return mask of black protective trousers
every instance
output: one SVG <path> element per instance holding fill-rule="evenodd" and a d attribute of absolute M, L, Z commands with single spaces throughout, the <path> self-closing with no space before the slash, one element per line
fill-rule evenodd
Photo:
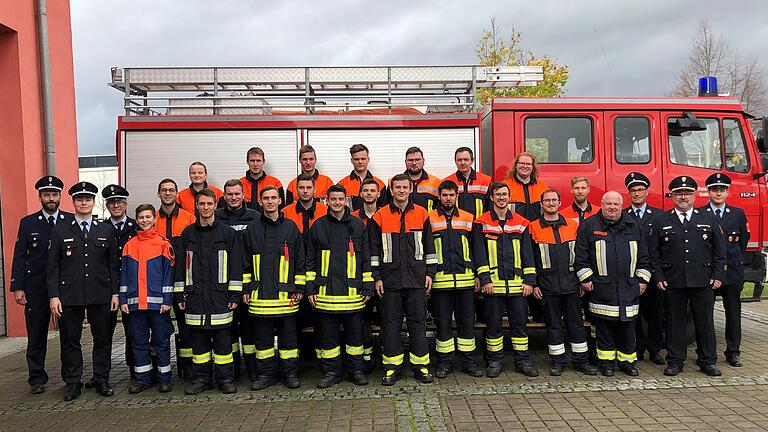
<path fill-rule="evenodd" d="M 429 366 L 429 353 L 426 335 L 426 296 L 424 288 L 402 288 L 398 289 L 386 288 L 382 300 L 382 364 L 385 370 L 401 369 L 404 363 L 404 354 L 401 336 L 403 318 L 405 317 L 409 336 L 409 361 L 413 370 Z"/>
<path fill-rule="evenodd" d="M 626 321 L 603 319 L 593 313 L 593 324 L 596 328 L 596 341 L 597 359 L 598 367 L 602 368 L 609 367 L 613 367 L 616 363 L 620 364 L 634 364 L 637 360 L 635 330 L 635 324 L 634 320 Z"/>
<path fill-rule="evenodd" d="M 298 340 L 296 320 L 296 314 L 279 317 L 250 316 L 253 324 L 254 334 L 256 372 L 257 376 L 279 376 L 293 376 L 298 374 Z M 274 341 L 276 331 L 277 335 L 278 349 L 276 353 Z M 279 361 L 275 359 L 279 356 Z"/>
<path fill-rule="evenodd" d="M 363 311 L 342 313 L 328 313 L 316 311 L 317 320 L 315 326 L 318 332 L 317 354 L 323 374 L 342 375 L 342 355 L 346 353 L 346 361 L 348 372 L 363 372 L 365 367 L 363 359 L 364 350 L 363 341 Z M 344 345 L 342 346 L 341 328 L 343 324 L 344 332 Z"/>
<path fill-rule="evenodd" d="M 529 360 L 527 328 L 527 300 L 520 295 L 515 296 L 485 296 L 484 302 L 485 308 L 486 330 L 485 334 L 487 354 L 486 358 L 488 362 L 495 361 L 503 361 L 504 357 L 503 346 L 504 337 L 502 324 L 505 310 L 508 318 L 514 358 L 516 362 Z"/>
<path fill-rule="evenodd" d="M 542 300 L 543 312 L 546 327 L 548 350 L 552 365 L 566 365 L 566 342 L 570 342 L 571 355 L 574 366 L 580 366 L 588 363 L 588 353 L 587 334 L 583 324 L 582 312 L 580 298 L 578 293 L 558 295 L 545 295 Z"/>
<path fill-rule="evenodd" d="M 472 289 L 433 289 L 431 293 L 431 299 L 437 332 L 436 339 L 436 361 L 437 367 L 451 368 L 454 354 L 458 348 L 461 367 L 466 370 L 471 370 L 477 367 L 475 356 L 476 344 L 474 334 L 474 293 Z M 454 339 L 453 326 L 454 316 L 456 322 L 458 336 Z"/>
<path fill-rule="evenodd" d="M 232 349 L 229 326 L 213 329 L 205 329 L 189 326 L 193 353 L 192 368 L 194 380 L 210 384 L 215 383 L 219 384 L 228 381 L 234 381 Z"/>

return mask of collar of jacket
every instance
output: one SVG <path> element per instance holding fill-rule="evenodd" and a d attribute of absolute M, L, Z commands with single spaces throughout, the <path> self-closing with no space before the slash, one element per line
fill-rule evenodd
<path fill-rule="evenodd" d="M 531 175 L 528 183 L 523 183 L 518 177 L 516 173 L 515 174 L 512 178 L 514 181 L 522 185 L 531 184 L 536 184 L 537 182 L 537 180 L 535 176 Z"/>
<path fill-rule="evenodd" d="M 260 219 L 262 222 L 267 224 L 274 225 L 282 224 L 285 218 L 283 212 L 279 210 L 279 215 L 277 219 L 273 220 L 267 216 L 263 213 L 261 214 Z"/>
<path fill-rule="evenodd" d="M 354 170 L 352 170 L 349 176 L 350 181 L 351 180 L 357 180 L 362 183 L 363 180 L 368 179 L 373 179 L 373 176 L 369 169 L 366 171 L 366 175 L 362 178 L 358 176 Z"/>
<path fill-rule="evenodd" d="M 201 222 L 201 218 L 197 218 L 195 225 L 196 228 L 201 231 L 211 231 L 216 228 L 216 227 L 219 223 L 218 219 L 214 217 L 214 222 L 210 225 L 202 225 Z"/>
<path fill-rule="evenodd" d="M 429 179 L 429 176 L 426 170 L 422 169 L 422 171 L 421 175 L 418 179 L 414 180 L 410 177 L 410 173 L 407 170 L 402 173 L 408 175 L 412 182 L 417 183 Z"/>
<path fill-rule="evenodd" d="M 138 229 L 137 232 L 137 237 L 142 241 L 148 240 L 159 236 L 159 233 L 154 229 L 144 230 Z"/>
<path fill-rule="evenodd" d="M 391 203 L 390 201 L 389 207 L 392 212 L 404 213 L 414 209 L 414 204 L 411 199 L 409 199 L 404 211 L 401 212 L 400 208 L 394 204 L 394 199 Z"/>
<path fill-rule="evenodd" d="M 316 209 L 316 203 L 317 199 L 313 198 L 312 203 L 309 208 L 305 208 L 301 203 L 301 201 L 297 201 L 295 205 L 297 213 L 308 213 L 313 216 Z"/>
<path fill-rule="evenodd" d="M 615 222 L 610 221 L 604 217 L 602 211 L 598 213 L 598 219 L 600 222 L 602 228 L 606 229 L 610 227 L 614 228 L 617 230 L 623 229 L 624 225 L 633 224 L 634 222 L 631 218 L 625 217 L 625 212 L 620 212 L 619 219 Z"/>
<path fill-rule="evenodd" d="M 494 207 L 490 209 L 491 219 L 494 221 L 498 221 L 499 219 Z M 513 214 L 512 213 L 508 208 L 505 216 L 505 220 L 509 220 L 513 218 Z"/>
<path fill-rule="evenodd" d="M 566 220 L 565 219 L 562 215 L 558 214 L 558 219 L 553 221 L 546 220 L 543 215 L 540 218 L 540 223 L 542 227 L 549 227 L 547 226 L 557 227 L 561 225 L 565 225 L 566 224 Z"/>
<path fill-rule="evenodd" d="M 247 170 L 244 177 L 249 181 L 253 182 L 257 182 L 260 180 L 264 179 L 267 175 L 268 174 L 264 171 L 261 172 L 261 176 L 257 178 L 254 178 L 251 173 L 250 170 Z"/>
<path fill-rule="evenodd" d="M 329 208 L 326 216 L 330 219 L 329 220 L 335 223 L 345 223 L 349 222 L 351 215 L 350 211 L 348 207 L 345 207 L 344 212 L 341 219 L 337 219 Z"/>
<path fill-rule="evenodd" d="M 438 215 L 443 216 L 453 217 L 458 213 L 457 208 L 454 204 L 454 206 L 452 211 L 449 216 L 443 208 L 442 204 L 438 204 L 436 209 L 438 214 Z"/>
<path fill-rule="evenodd" d="M 246 208 L 245 203 L 244 201 L 238 209 L 230 209 L 228 205 L 225 205 L 224 210 L 227 215 L 231 217 L 233 216 L 236 217 L 241 217 L 245 215 L 247 211 Z"/>
<path fill-rule="evenodd" d="M 158 212 L 160 216 L 168 218 L 172 218 L 178 216 L 180 207 L 178 204 L 174 204 L 174 208 L 170 213 L 170 214 L 165 213 L 165 212 L 161 206 Z"/>
<path fill-rule="evenodd" d="M 577 206 L 575 201 L 573 201 L 571 206 L 574 211 L 578 214 L 579 213 L 588 213 L 592 211 L 592 207 L 591 203 L 587 201 L 587 204 L 586 209 L 583 210 Z"/>
<path fill-rule="evenodd" d="M 460 181 L 465 182 L 471 181 L 476 179 L 477 178 L 476 171 L 472 168 L 471 167 L 469 176 L 465 178 L 463 174 L 459 171 L 457 169 L 456 174 L 456 176 Z"/>
<path fill-rule="evenodd" d="M 192 183 L 189 186 L 190 191 L 192 192 L 193 196 L 195 196 L 200 192 L 196 190 L 195 190 Z M 203 188 L 200 190 L 207 188 L 208 188 L 208 184 L 206 180 L 203 184 Z"/>

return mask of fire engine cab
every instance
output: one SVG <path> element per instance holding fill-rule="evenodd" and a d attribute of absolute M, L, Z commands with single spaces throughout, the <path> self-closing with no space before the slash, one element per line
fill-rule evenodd
<path fill-rule="evenodd" d="M 542 67 L 496 67 L 472 66 L 167 68 L 113 68 L 110 86 L 123 92 L 125 115 L 118 117 L 117 148 L 121 183 L 130 190 L 133 204 L 156 201 L 157 182 L 166 176 L 176 179 L 182 189 L 187 183 L 187 167 L 197 159 L 208 165 L 209 183 L 221 186 L 228 178 L 240 178 L 246 170 L 246 150 L 256 145 L 266 151 L 266 171 L 286 184 L 300 173 L 297 149 L 308 143 L 316 149 L 319 171 L 337 181 L 350 173 L 348 148 L 359 142 L 370 148 L 370 171 L 382 179 L 404 171 L 404 154 L 407 147 L 418 146 L 425 152 L 425 171 L 443 178 L 454 172 L 453 150 L 464 145 L 476 151 L 476 169 L 503 180 L 516 154 L 526 150 L 538 156 L 541 179 L 563 193 L 565 206 L 572 176 L 587 176 L 590 180 L 590 201 L 596 204 L 607 189 L 626 193 L 623 181 L 628 172 L 639 171 L 651 178 L 649 204 L 666 209 L 673 207 L 665 189 L 670 180 L 679 175 L 692 176 L 700 186 L 696 206 L 708 201 L 704 178 L 719 171 L 733 178 L 729 202 L 746 210 L 751 234 L 748 249 L 746 280 L 764 282 L 768 241 L 768 191 L 761 153 L 765 153 L 766 119 L 762 120 L 757 141 L 749 125 L 752 118 L 735 98 L 718 96 L 709 79 L 698 98 L 494 98 L 479 108 L 475 91 L 482 87 L 530 86 L 542 81 Z"/>

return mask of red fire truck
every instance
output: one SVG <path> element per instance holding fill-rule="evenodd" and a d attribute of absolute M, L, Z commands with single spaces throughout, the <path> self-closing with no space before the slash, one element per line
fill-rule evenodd
<path fill-rule="evenodd" d="M 733 179 L 730 202 L 745 209 L 752 234 L 749 244 L 747 280 L 765 282 L 766 255 L 763 251 L 768 245 L 768 192 L 761 154 L 766 152 L 764 139 L 756 140 L 749 125 L 752 118 L 735 99 L 716 95 L 688 98 L 495 98 L 479 108 L 475 92 L 479 87 L 534 85 L 542 79 L 542 68 L 465 66 L 379 67 L 113 68 L 111 86 L 123 92 L 125 115 L 118 118 L 117 147 L 121 181 L 131 192 L 132 203 L 156 201 L 156 185 L 160 178 L 173 177 L 182 185 L 186 184 L 188 164 L 198 159 L 208 164 L 210 183 L 220 185 L 227 179 L 241 177 L 246 169 L 245 150 L 257 145 L 266 151 L 266 171 L 287 183 L 300 172 L 297 155 L 300 146 L 310 143 L 317 151 L 319 170 L 336 181 L 349 173 L 348 148 L 358 142 L 371 148 L 371 172 L 384 179 L 404 170 L 404 149 L 417 145 L 424 151 L 427 171 L 443 178 L 455 170 L 452 152 L 461 145 L 475 149 L 477 169 L 499 179 L 504 178 L 515 155 L 525 150 L 536 154 L 541 164 L 541 179 L 566 194 L 573 176 L 588 176 L 591 184 L 590 200 L 596 204 L 605 190 L 619 190 L 626 196 L 623 180 L 629 171 L 643 171 L 652 181 L 649 203 L 669 210 L 672 201 L 663 193 L 669 181 L 677 175 L 693 176 L 699 184 L 697 206 L 707 202 L 704 178 L 715 172 L 726 173 Z"/>

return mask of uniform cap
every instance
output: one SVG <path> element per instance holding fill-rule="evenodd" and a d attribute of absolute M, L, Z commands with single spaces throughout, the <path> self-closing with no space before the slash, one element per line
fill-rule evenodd
<path fill-rule="evenodd" d="M 39 191 L 49 190 L 50 191 L 61 191 L 63 188 L 63 181 L 57 177 L 53 176 L 44 176 L 38 180 L 35 184 L 35 189 Z"/>
<path fill-rule="evenodd" d="M 70 196 L 75 197 L 79 195 L 89 195 L 93 197 L 97 195 L 98 191 L 98 187 L 93 184 L 89 182 L 78 182 L 70 188 L 68 192 Z"/>
<path fill-rule="evenodd" d="M 127 199 L 130 193 L 123 187 L 115 184 L 111 184 L 104 187 L 101 192 L 102 197 L 106 200 L 117 199 Z"/>
<path fill-rule="evenodd" d="M 731 179 L 728 175 L 720 173 L 716 173 L 709 176 L 706 180 L 706 184 L 707 188 L 720 187 L 724 187 L 729 188 L 731 184 Z"/>
<path fill-rule="evenodd" d="M 630 172 L 626 177 L 624 182 L 627 189 L 635 185 L 642 185 L 646 187 L 646 188 L 650 187 L 650 181 L 647 176 L 641 173 L 637 172 Z"/>
<path fill-rule="evenodd" d="M 669 192 L 689 191 L 693 191 L 697 190 L 698 186 L 696 182 L 692 177 L 686 176 L 678 176 L 673 179 L 669 184 Z"/>

